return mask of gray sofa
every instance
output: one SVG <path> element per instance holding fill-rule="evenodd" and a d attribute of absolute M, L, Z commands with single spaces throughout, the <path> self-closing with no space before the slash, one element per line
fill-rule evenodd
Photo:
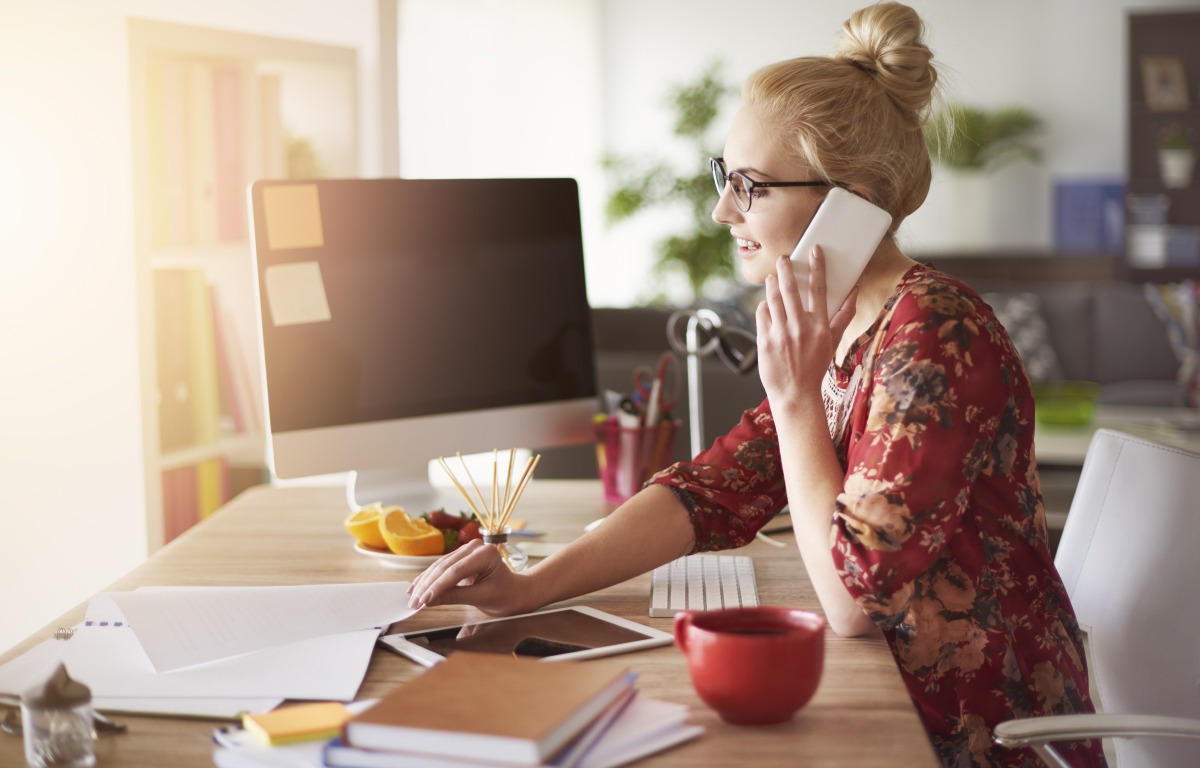
<path fill-rule="evenodd" d="M 1183 396 L 1175 378 L 1179 364 L 1169 344 L 1164 325 L 1155 314 L 1139 285 L 1116 281 L 1074 281 L 1037 284 L 975 280 L 971 282 L 998 310 L 1017 298 L 1036 308 L 1032 325 L 1041 325 L 1040 332 L 1029 334 L 1010 329 L 1015 337 L 1034 338 L 1034 342 L 1023 341 L 1022 356 L 1038 354 L 1029 343 L 1048 345 L 1057 361 L 1056 377 L 1100 383 L 1100 401 L 1114 404 L 1181 405 Z M 665 329 L 671 309 L 645 308 L 600 308 L 593 310 L 599 388 L 629 391 L 631 373 L 637 365 L 653 365 L 660 353 L 669 348 Z M 755 371 L 740 376 L 712 356 L 702 361 L 702 384 L 704 396 L 704 438 L 709 443 L 736 423 L 744 410 L 760 404 L 765 394 Z M 538 472 L 538 477 L 597 477 L 596 458 L 592 445 L 545 451 Z M 686 388 L 680 394 L 676 415 L 684 421 L 675 445 L 675 458 L 684 459 L 690 455 Z"/>
<path fill-rule="evenodd" d="M 1116 281 L 1080 281 L 1016 285 L 975 281 L 975 286 L 994 307 L 1016 342 L 1035 381 L 1038 377 L 1027 360 L 1036 356 L 1038 350 L 1025 345 L 1021 327 L 1010 326 L 1002 312 L 1006 298 L 1033 297 L 1045 326 L 1048 345 L 1057 359 L 1059 367 L 1055 378 L 1090 381 L 1100 385 L 1099 402 L 1112 404 L 1161 406 L 1183 405 L 1183 392 L 1176 379 L 1180 363 L 1171 347 L 1165 325 L 1157 316 L 1147 299 L 1142 285 Z"/>

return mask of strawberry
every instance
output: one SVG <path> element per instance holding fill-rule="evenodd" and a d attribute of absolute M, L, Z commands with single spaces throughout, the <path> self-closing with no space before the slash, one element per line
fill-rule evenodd
<path fill-rule="evenodd" d="M 461 546 L 472 540 L 483 538 L 479 523 L 473 520 L 466 523 L 460 530 L 456 546 Z"/>
<path fill-rule="evenodd" d="M 468 517 L 461 514 L 450 514 L 441 509 L 432 511 L 428 515 L 428 519 L 430 524 L 435 527 L 444 530 L 461 530 L 468 521 Z"/>

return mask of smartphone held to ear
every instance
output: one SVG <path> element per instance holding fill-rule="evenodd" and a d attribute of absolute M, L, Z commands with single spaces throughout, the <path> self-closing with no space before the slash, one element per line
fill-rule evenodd
<path fill-rule="evenodd" d="M 833 187 L 820 206 L 790 257 L 797 277 L 803 280 L 807 278 L 810 256 L 815 246 L 819 244 L 825 257 L 828 309 L 830 316 L 840 307 L 852 289 L 891 224 L 890 214 L 859 196 L 840 187 Z"/>

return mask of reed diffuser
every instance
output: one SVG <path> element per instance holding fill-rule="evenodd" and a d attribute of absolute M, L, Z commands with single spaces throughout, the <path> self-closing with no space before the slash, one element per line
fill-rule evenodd
<path fill-rule="evenodd" d="M 491 497 L 490 504 L 473 477 L 461 453 L 456 454 L 468 481 L 475 494 L 474 499 L 448 465 L 444 457 L 439 457 L 439 463 L 479 520 L 484 543 L 496 546 L 505 564 L 514 572 L 522 571 L 528 560 L 528 554 L 517 545 L 509 541 L 510 528 L 509 520 L 540 459 L 540 454 L 531 457 L 517 481 L 513 484 L 513 474 L 516 452 L 515 447 L 509 451 L 506 476 L 501 495 L 500 486 L 498 450 L 493 450 Z"/>

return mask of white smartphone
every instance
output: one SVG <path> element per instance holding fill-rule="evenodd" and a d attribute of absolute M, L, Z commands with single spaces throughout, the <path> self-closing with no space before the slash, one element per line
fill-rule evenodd
<path fill-rule="evenodd" d="M 820 245 L 825 256 L 828 308 L 830 316 L 840 307 L 853 287 L 890 226 L 892 219 L 889 213 L 859 196 L 840 187 L 833 187 L 822 203 L 790 256 L 799 279 L 806 280 L 809 267 L 809 258 L 815 245 Z"/>

